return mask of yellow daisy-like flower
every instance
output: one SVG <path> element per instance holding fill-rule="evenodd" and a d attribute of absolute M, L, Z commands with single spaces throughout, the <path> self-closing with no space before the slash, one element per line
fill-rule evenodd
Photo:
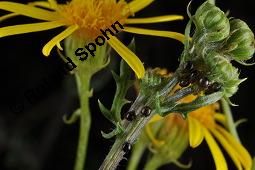
<path fill-rule="evenodd" d="M 236 166 L 238 170 L 251 170 L 252 162 L 251 156 L 245 148 L 228 132 L 224 126 L 226 126 L 226 117 L 222 114 L 216 112 L 219 108 L 219 103 L 214 103 L 216 104 L 209 105 L 201 108 L 189 113 L 187 116 L 187 120 L 182 120 L 184 124 L 188 123 L 188 130 L 187 134 L 189 138 L 189 143 L 192 148 L 195 148 L 200 145 L 204 138 L 208 145 L 213 157 L 217 170 L 226 170 L 228 169 L 226 161 L 223 155 L 221 150 L 216 141 L 217 140 L 222 146 L 226 151 L 233 161 Z M 159 146 L 164 144 L 164 141 L 156 139 L 151 133 L 149 128 L 147 126 L 147 131 L 148 135 L 152 142 L 152 144 Z M 180 101 L 182 102 L 190 102 L 197 97 L 193 95 L 190 95 Z M 158 114 L 152 118 L 151 123 L 163 119 Z M 166 117 L 163 121 L 167 121 Z M 172 114 L 168 115 L 172 117 Z M 180 121 L 176 122 L 180 124 Z M 217 123 L 220 122 L 221 124 Z"/>
<path fill-rule="evenodd" d="M 226 124 L 226 119 L 224 115 L 216 112 L 219 107 L 218 104 L 214 104 L 199 109 L 188 114 L 189 136 L 189 140 L 190 146 L 194 148 L 200 145 L 204 138 L 208 145 L 214 159 L 217 170 L 227 170 L 227 164 L 225 159 L 215 139 L 219 142 L 226 151 L 233 161 L 238 170 L 246 169 L 244 170 L 250 170 L 252 165 L 252 161 L 251 157 L 248 152 L 224 127 L 216 122 L 217 120 Z"/>
<path fill-rule="evenodd" d="M 183 19 L 183 17 L 178 15 L 169 15 L 156 17 L 142 18 L 128 18 L 147 6 L 155 0 L 134 0 L 128 3 L 123 0 L 73 0 L 66 4 L 59 4 L 54 0 L 49 0 L 47 1 L 39 1 L 33 2 L 27 5 L 11 2 L 4 1 L 0 2 L 0 9 L 8 11 L 12 13 L 0 17 L 0 21 L 19 15 L 22 15 L 40 20 L 42 22 L 10 26 L 0 28 L 0 37 L 4 37 L 12 35 L 48 30 L 64 26 L 66 29 L 62 32 L 53 38 L 43 47 L 42 51 L 45 56 L 49 56 L 52 49 L 56 45 L 61 51 L 62 49 L 60 42 L 69 36 L 74 34 L 83 39 L 90 40 L 101 34 L 100 29 L 106 29 L 117 21 L 125 26 L 125 27 L 124 31 L 137 34 L 152 35 L 172 38 L 183 41 L 184 37 L 183 35 L 175 32 L 151 30 L 126 26 L 128 24 L 142 24 L 163 22 Z M 132 52 L 115 37 L 113 35 L 108 41 L 108 43 L 112 48 L 118 52 L 121 57 L 125 60 L 134 71 L 139 78 L 143 78 L 145 70 L 142 63 L 136 55 Z"/>

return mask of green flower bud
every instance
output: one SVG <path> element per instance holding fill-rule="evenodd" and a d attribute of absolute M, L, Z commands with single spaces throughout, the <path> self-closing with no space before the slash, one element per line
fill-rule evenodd
<path fill-rule="evenodd" d="M 230 28 L 229 20 L 228 19 L 223 11 L 222 11 L 217 7 L 209 2 L 204 2 L 198 9 L 195 14 L 194 18 L 194 22 L 196 26 L 197 30 L 197 34 L 201 36 L 201 38 L 205 38 L 208 42 L 217 42 L 222 40 L 229 36 Z"/>
<path fill-rule="evenodd" d="M 186 167 L 186 168 L 190 167 L 191 164 L 185 165 L 179 162 L 178 160 L 186 149 L 187 149 L 188 145 L 188 125 L 186 121 L 178 114 L 172 113 L 156 124 L 155 123 L 156 127 L 151 127 L 151 130 L 154 130 L 154 134 L 158 141 L 155 143 L 156 141 L 152 142 L 150 150 L 151 149 L 154 151 L 152 156 L 147 162 L 144 169 L 157 169 L 163 165 L 171 163 L 173 163 L 183 168 Z M 148 125 L 146 126 L 150 126 L 152 125 Z"/>
<path fill-rule="evenodd" d="M 223 90 L 225 96 L 227 97 L 231 97 L 238 89 L 238 86 L 242 81 L 244 81 L 239 79 L 239 74 L 238 69 L 233 66 L 227 58 L 223 56 L 218 53 L 214 52 L 210 52 L 206 57 L 204 60 L 205 61 L 206 69 L 206 75 L 210 82 L 216 82 L 221 84 L 222 86 L 222 92 Z"/>
<path fill-rule="evenodd" d="M 230 22 L 231 29 L 230 31 L 230 35 L 229 37 L 224 44 L 223 49 L 231 58 L 238 61 L 242 61 L 251 59 L 254 53 L 255 48 L 254 45 L 254 35 L 253 33 L 247 24 L 243 21 L 239 19 L 232 19 Z"/>

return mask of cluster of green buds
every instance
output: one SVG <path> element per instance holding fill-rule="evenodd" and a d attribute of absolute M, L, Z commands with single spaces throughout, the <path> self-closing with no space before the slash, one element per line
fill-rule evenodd
<path fill-rule="evenodd" d="M 193 73 L 184 76 L 187 81 L 195 81 L 194 79 L 203 76 L 202 85 L 206 94 L 209 94 L 218 91 L 222 91 L 225 97 L 230 97 L 237 92 L 239 84 L 246 79 L 239 79 L 239 70 L 232 65 L 231 61 L 234 60 L 242 64 L 249 65 L 245 61 L 252 58 L 255 49 L 254 44 L 254 34 L 245 22 L 239 19 L 227 18 L 226 14 L 213 4 L 207 1 L 201 5 L 193 16 L 190 15 L 190 22 L 186 29 L 186 36 L 189 37 L 190 25 L 194 22 L 196 29 L 191 41 L 186 41 L 185 50 L 182 57 L 182 64 L 185 68 L 185 63 L 190 62 L 194 66 Z"/>
<path fill-rule="evenodd" d="M 140 135 L 144 127 L 156 113 L 163 117 L 171 113 L 181 113 L 184 117 L 190 112 L 207 105 L 214 103 L 224 97 L 228 99 L 238 90 L 238 85 L 245 79 L 239 79 L 239 71 L 230 63 L 234 60 L 245 65 L 246 60 L 250 59 L 254 52 L 254 35 L 245 22 L 237 19 L 231 19 L 227 18 L 226 14 L 213 4 L 208 1 L 201 5 L 193 16 L 188 12 L 190 19 L 185 31 L 185 47 L 180 59 L 180 65 L 173 75 L 169 76 L 163 76 L 156 70 L 147 69 L 144 77 L 139 82 L 140 89 L 137 97 L 125 115 L 121 116 L 122 107 L 127 103 L 125 95 L 131 84 L 128 78 L 131 77 L 127 67 L 123 63 L 121 67 L 120 76 L 113 74 L 117 84 L 117 88 L 112 107 L 109 111 L 100 102 L 99 104 L 102 112 L 106 118 L 113 122 L 116 127 L 113 131 L 107 134 L 103 133 L 103 137 L 110 138 L 116 135 L 116 140 L 112 148 L 100 168 L 100 170 L 109 169 L 115 169 L 126 153 L 131 149 L 131 145 L 135 142 Z M 180 100 L 191 94 L 196 94 L 198 98 L 188 103 L 181 103 Z M 191 24 L 195 24 L 195 32 L 193 36 L 190 36 Z M 182 87 L 179 91 L 171 93 L 178 84 Z"/>

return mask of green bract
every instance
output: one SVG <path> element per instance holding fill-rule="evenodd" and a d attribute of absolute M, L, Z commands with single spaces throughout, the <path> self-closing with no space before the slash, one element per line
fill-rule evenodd
<path fill-rule="evenodd" d="M 224 50 L 226 55 L 231 57 L 233 59 L 239 61 L 239 60 L 244 61 L 242 60 L 247 60 L 251 59 L 254 53 L 254 35 L 253 33 L 247 24 L 243 21 L 239 19 L 232 19 L 234 20 L 230 20 L 230 24 L 231 28 L 230 35 L 224 43 L 223 49 L 221 50 Z"/>

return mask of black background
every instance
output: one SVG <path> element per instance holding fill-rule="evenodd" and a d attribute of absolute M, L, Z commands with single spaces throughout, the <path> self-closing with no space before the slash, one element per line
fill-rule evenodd
<path fill-rule="evenodd" d="M 0 110 L 0 170 L 69 170 L 73 167 L 78 137 L 79 126 L 78 122 L 72 125 L 65 125 L 62 121 L 62 116 L 73 112 L 79 105 L 74 78 L 73 76 L 62 76 L 57 73 L 57 67 L 61 61 L 54 51 L 51 56 L 47 58 L 42 55 L 41 50 L 44 44 L 63 29 L 56 29 L 48 31 L 7 37 L 0 39 L 1 62 L 0 70 L 1 78 L 0 91 L 1 95 Z M 114 94 L 115 86 L 113 79 L 109 75 L 110 71 L 107 69 L 93 79 L 93 87 L 96 86 L 94 96 L 91 100 L 92 124 L 90 137 L 86 170 L 93 170 L 98 168 L 109 150 L 114 140 L 107 140 L 101 137 L 101 130 L 108 131 L 113 128 L 109 122 L 100 114 L 97 104 L 97 99 L 100 99 L 106 106 L 110 106 Z M 255 118 L 254 108 L 255 66 L 251 67 L 246 67 L 238 65 L 241 71 L 241 77 L 248 77 L 248 80 L 241 84 L 240 89 L 236 95 L 231 100 L 241 106 L 233 108 L 234 115 L 234 119 L 247 118 L 248 122 L 241 124 L 238 128 L 239 135 L 243 144 L 249 151 L 251 155 L 255 155 L 255 141 L 254 134 L 255 126 L 254 122 Z M 174 40 L 164 38 L 145 36 L 135 36 L 137 43 L 137 54 L 145 64 L 146 67 L 164 67 L 169 69 L 169 71 L 173 71 L 177 68 L 178 58 L 183 48 L 182 44 Z M 146 17 L 170 14 L 183 14 L 186 19 L 183 21 L 178 21 L 166 23 L 146 25 L 146 28 L 183 32 L 187 21 L 186 8 L 188 1 L 184 0 L 177 0 L 171 1 L 161 0 L 157 0 L 148 7 L 137 14 L 137 17 Z M 255 5 L 255 1 L 251 0 L 242 1 L 236 0 L 220 0 L 216 3 L 225 11 L 230 10 L 230 16 L 242 19 L 247 22 L 252 30 L 255 31 L 254 9 Z M 193 163 L 192 169 L 215 169 L 212 157 L 205 142 L 196 149 L 188 149 L 180 160 L 185 163 L 192 159 Z M 1 27 L 10 25 L 34 22 L 35 20 L 24 17 L 19 17 L 0 23 Z M 32 101 L 26 100 L 24 93 L 31 89 L 38 91 L 38 98 Z M 194 0 L 192 4 L 193 10 L 204 1 Z M 167 169 L 180 169 L 173 165 L 161 167 L 162 170 Z M 229 158 L 225 152 L 229 164 L 229 169 L 235 169 Z M 125 169 L 126 161 L 122 161 L 118 169 Z M 102 76 L 109 77 L 107 81 L 100 81 Z M 113 57 L 113 60 L 119 61 L 120 57 Z M 24 4 L 31 1 L 18 1 Z M 23 104 L 24 108 L 16 108 Z M 5 14 L 3 10 L 0 15 Z M 46 79 L 48 83 L 44 83 Z M 115 70 L 118 70 L 115 65 Z"/>

